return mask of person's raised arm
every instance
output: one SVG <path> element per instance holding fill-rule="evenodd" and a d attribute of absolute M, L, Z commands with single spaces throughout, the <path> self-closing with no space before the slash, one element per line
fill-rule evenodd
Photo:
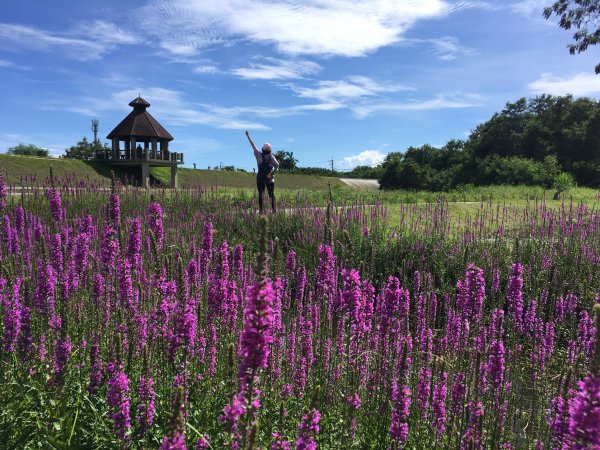
<path fill-rule="evenodd" d="M 250 136 L 249 132 L 246 129 L 245 133 L 254 151 L 255 156 L 260 153 L 257 148 L 255 144 Z"/>
<path fill-rule="evenodd" d="M 271 154 L 271 163 L 273 166 L 275 171 L 276 170 L 279 168 L 280 164 L 277 160 L 273 154 Z"/>

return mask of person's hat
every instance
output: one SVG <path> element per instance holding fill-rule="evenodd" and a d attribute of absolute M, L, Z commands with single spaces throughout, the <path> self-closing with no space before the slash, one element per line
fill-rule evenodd
<path fill-rule="evenodd" d="M 271 150 L 271 145 L 269 143 L 265 143 L 262 147 L 262 151 L 265 151 L 270 152 Z"/>

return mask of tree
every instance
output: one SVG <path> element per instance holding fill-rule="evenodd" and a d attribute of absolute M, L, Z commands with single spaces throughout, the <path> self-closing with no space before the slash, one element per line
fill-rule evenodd
<path fill-rule="evenodd" d="M 84 138 L 76 144 L 65 150 L 64 158 L 71 159 L 90 160 L 94 159 L 96 152 L 103 150 L 108 149 L 106 145 L 102 146 L 99 142 L 94 142 L 92 143 L 88 142 L 86 137 L 82 137 Z"/>
<path fill-rule="evenodd" d="M 36 146 L 32 144 L 22 144 L 22 143 L 15 146 L 8 148 L 7 153 L 11 155 L 27 156 L 31 156 L 48 157 L 49 155 L 49 150 L 42 148 Z"/>
<path fill-rule="evenodd" d="M 279 170 L 293 171 L 297 168 L 298 160 L 294 157 L 293 152 L 288 152 L 283 150 L 279 150 L 274 155 L 277 160 L 280 164 Z"/>
<path fill-rule="evenodd" d="M 570 54 L 580 53 L 585 51 L 591 45 L 595 45 L 600 43 L 600 0 L 559 0 L 554 2 L 551 6 L 544 8 L 544 16 L 547 20 L 553 15 L 559 18 L 559 26 L 567 31 L 574 27 L 577 31 L 573 35 L 574 43 L 568 45 Z M 600 64 L 595 66 L 595 73 L 600 75 Z"/>

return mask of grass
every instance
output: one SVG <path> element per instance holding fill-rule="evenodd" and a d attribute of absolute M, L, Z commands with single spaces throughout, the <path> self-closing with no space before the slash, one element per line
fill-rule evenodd
<path fill-rule="evenodd" d="M 17 186 L 30 186 L 43 185 L 45 181 L 49 176 L 51 167 L 56 180 L 69 180 L 76 183 L 83 180 L 87 183 L 105 183 L 110 184 L 111 175 L 109 167 L 101 163 L 91 161 L 23 156 L 13 156 L 4 154 L 0 154 L 0 173 L 7 184 Z"/>
<path fill-rule="evenodd" d="M 220 171 L 208 170 L 197 170 L 185 168 L 178 169 L 179 186 L 190 186 L 201 185 L 209 187 L 224 187 L 236 189 L 247 189 L 254 190 L 256 187 L 256 173 L 246 172 Z M 294 190 L 308 189 L 315 190 L 328 190 L 330 184 L 332 189 L 339 189 L 347 186 L 337 178 L 320 176 L 279 173 L 276 176 L 277 187 L 281 189 Z M 168 186 L 170 182 L 170 168 L 157 167 L 151 169 L 152 176 L 163 184 Z"/>

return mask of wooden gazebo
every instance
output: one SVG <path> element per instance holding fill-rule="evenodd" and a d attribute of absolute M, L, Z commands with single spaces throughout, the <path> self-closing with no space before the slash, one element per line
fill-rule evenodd
<path fill-rule="evenodd" d="M 139 96 L 128 104 L 133 107 L 133 111 L 124 119 L 108 134 L 107 139 L 111 139 L 112 145 L 111 150 L 101 151 L 96 154 L 96 159 L 113 166 L 136 167 L 141 167 L 141 182 L 143 187 L 149 187 L 150 181 L 149 170 L 151 166 L 164 166 L 171 167 L 171 187 L 177 188 L 177 165 L 183 163 L 183 153 L 169 152 L 169 143 L 174 138 L 145 110 L 151 105 Z"/>

